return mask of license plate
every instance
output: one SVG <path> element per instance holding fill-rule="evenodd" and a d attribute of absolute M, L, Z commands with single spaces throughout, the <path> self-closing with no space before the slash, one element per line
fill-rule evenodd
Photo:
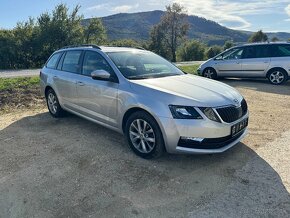
<path fill-rule="evenodd" d="M 248 118 L 245 119 L 236 124 L 231 127 L 231 135 L 233 136 L 237 134 L 243 130 L 248 126 Z"/>

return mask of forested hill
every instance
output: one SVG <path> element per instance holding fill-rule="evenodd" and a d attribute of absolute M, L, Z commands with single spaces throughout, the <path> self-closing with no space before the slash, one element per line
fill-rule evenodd
<path fill-rule="evenodd" d="M 144 12 L 134 13 L 122 13 L 109 16 L 101 18 L 105 27 L 106 27 L 108 36 L 110 40 L 121 39 L 126 39 L 128 38 L 138 40 L 147 40 L 149 37 L 150 30 L 153 26 L 159 22 L 161 17 L 165 12 L 157 10 L 155 11 Z M 199 39 L 206 43 L 210 44 L 223 44 L 227 40 L 232 40 L 235 42 L 246 42 L 252 33 L 252 32 L 239 31 L 230 29 L 223 26 L 213 21 L 208 20 L 200 17 L 194 16 L 188 16 L 187 19 L 189 23 L 190 27 L 188 37 L 191 38 Z M 276 36 L 281 40 L 286 40 L 290 37 L 290 33 L 269 33 L 269 38 Z M 89 19 L 85 19 L 82 23 L 86 25 L 88 23 Z"/>

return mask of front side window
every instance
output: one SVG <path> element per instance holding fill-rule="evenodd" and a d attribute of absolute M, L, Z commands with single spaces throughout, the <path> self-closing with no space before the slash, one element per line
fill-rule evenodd
<path fill-rule="evenodd" d="M 227 51 L 223 54 L 223 58 L 224 60 L 228 60 L 241 59 L 243 52 L 243 48 L 235 48 L 233 49 L 232 49 L 228 51 Z"/>
<path fill-rule="evenodd" d="M 159 56 L 151 52 L 143 51 L 124 51 L 120 52 L 108 52 L 107 54 L 125 77 L 129 79 L 144 79 L 162 77 L 178 75 L 183 75 L 184 73 L 179 69 L 175 66 L 166 60 Z"/>
<path fill-rule="evenodd" d="M 90 76 L 91 76 L 91 73 L 96 70 L 104 70 L 112 74 L 112 69 L 107 62 L 101 55 L 96 52 L 91 51 L 87 51 L 85 54 L 83 64 L 83 75 Z"/>
<path fill-rule="evenodd" d="M 62 66 L 62 70 L 74 73 L 79 73 L 80 71 L 80 59 L 82 52 L 83 51 L 67 51 L 64 58 Z"/>
<path fill-rule="evenodd" d="M 46 65 L 47 68 L 55 69 L 59 59 L 62 54 L 62 53 L 59 52 L 59 53 L 54 54 L 48 61 Z"/>

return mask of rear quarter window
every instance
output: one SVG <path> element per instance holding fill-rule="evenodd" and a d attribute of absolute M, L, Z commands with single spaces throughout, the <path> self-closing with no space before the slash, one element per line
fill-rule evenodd
<path fill-rule="evenodd" d="M 62 54 L 63 53 L 56 53 L 52 55 L 46 64 L 46 66 L 47 68 L 56 69 L 56 67 L 60 58 Z"/>
<path fill-rule="evenodd" d="M 271 51 L 272 57 L 290 57 L 290 45 L 273 45 Z"/>

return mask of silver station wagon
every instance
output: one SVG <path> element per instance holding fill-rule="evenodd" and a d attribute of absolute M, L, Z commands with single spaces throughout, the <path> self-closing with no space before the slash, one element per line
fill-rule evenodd
<path fill-rule="evenodd" d="M 226 77 L 267 78 L 271 84 L 279 85 L 285 82 L 289 79 L 290 75 L 290 43 L 258 43 L 254 44 L 249 44 L 241 46 L 234 47 L 226 51 L 207 61 L 200 66 L 198 70 L 198 74 L 208 78 L 215 79 L 219 77 Z"/>
<path fill-rule="evenodd" d="M 50 114 L 54 117 L 60 117 L 67 111 L 116 131 L 125 135 L 132 150 L 138 155 L 144 158 L 151 158 L 159 156 L 165 151 L 172 153 L 184 153 L 199 154 L 223 152 L 236 144 L 246 135 L 249 115 L 246 101 L 238 91 L 231 87 L 219 82 L 197 76 L 189 75 L 184 73 L 171 63 L 156 54 L 142 49 L 113 47 L 99 47 L 92 45 L 84 45 L 64 48 L 54 52 L 40 72 L 42 92 L 45 96 Z"/>

